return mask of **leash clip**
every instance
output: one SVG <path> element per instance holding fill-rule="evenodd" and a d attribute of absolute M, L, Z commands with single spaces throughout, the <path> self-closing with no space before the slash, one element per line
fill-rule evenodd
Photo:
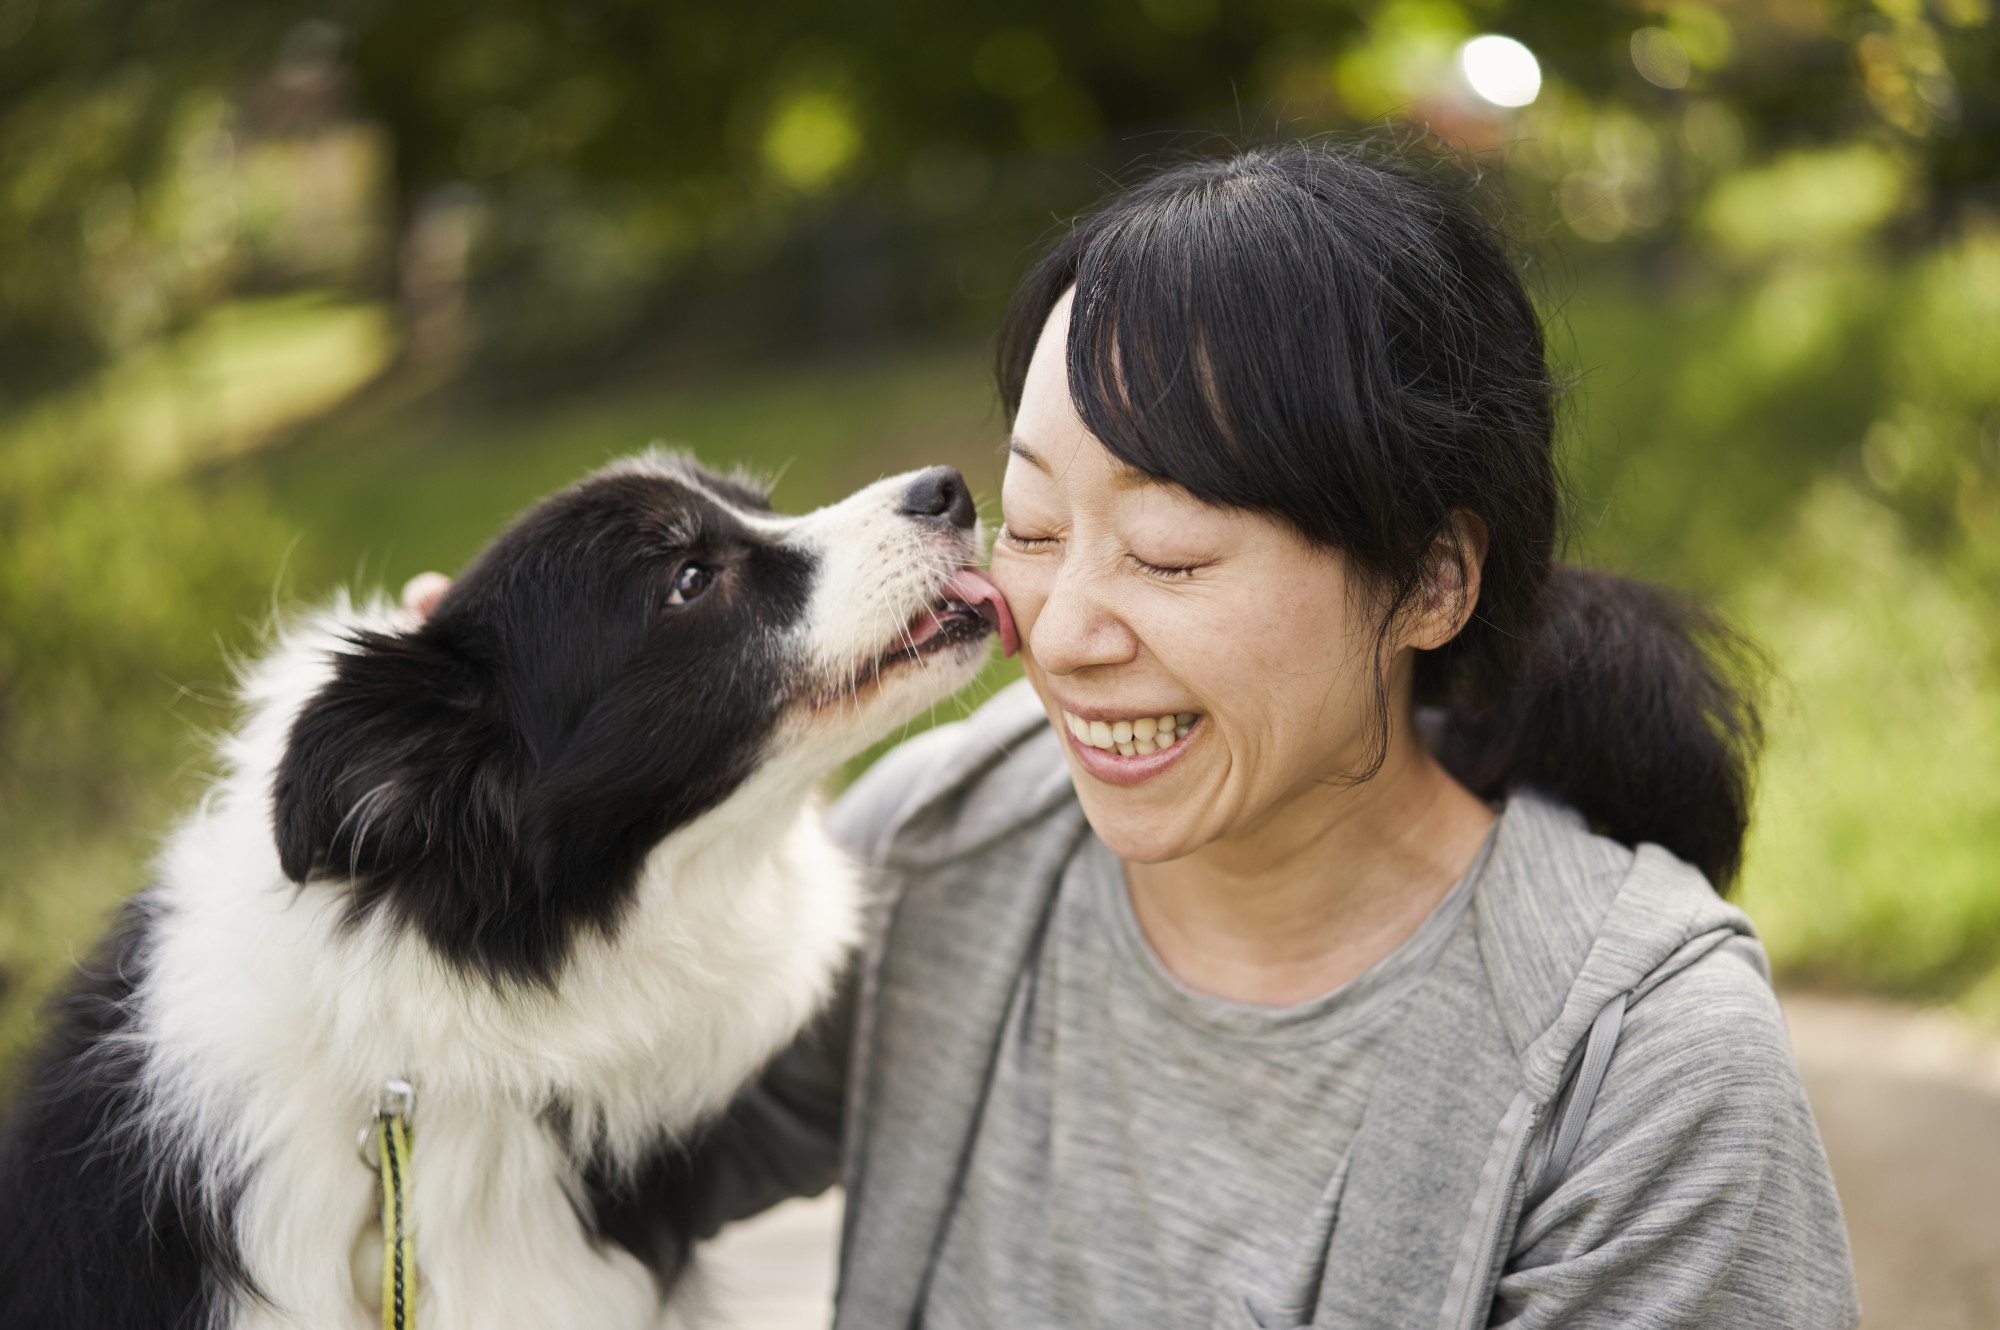
<path fill-rule="evenodd" d="M 357 1153 L 362 1163 L 372 1172 L 380 1174 L 380 1160 L 371 1155 L 371 1147 L 377 1142 L 377 1126 L 385 1119 L 402 1118 L 407 1122 L 414 1114 L 416 1091 L 410 1082 L 400 1079 L 387 1079 L 376 1095 L 373 1114 L 368 1123 L 360 1128 L 356 1141 Z"/>

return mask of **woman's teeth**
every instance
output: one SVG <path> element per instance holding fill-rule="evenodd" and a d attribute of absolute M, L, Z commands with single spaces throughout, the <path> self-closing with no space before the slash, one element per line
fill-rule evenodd
<path fill-rule="evenodd" d="M 1064 710 L 1063 715 L 1066 725 L 1081 743 L 1125 756 L 1145 756 L 1171 746 L 1186 735 L 1197 719 L 1199 713 L 1183 713 L 1108 722 L 1102 720 L 1086 721 Z"/>

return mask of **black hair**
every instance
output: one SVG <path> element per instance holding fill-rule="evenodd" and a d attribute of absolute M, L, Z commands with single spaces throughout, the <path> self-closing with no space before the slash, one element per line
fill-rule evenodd
<path fill-rule="evenodd" d="M 1438 711 L 1431 746 L 1452 773 L 1484 798 L 1532 784 L 1576 807 L 1602 832 L 1631 845 L 1652 840 L 1681 855 L 1726 890 L 1739 869 L 1761 729 L 1745 645 L 1696 598 L 1559 563 L 1566 502 L 1554 437 L 1557 394 L 1537 313 L 1493 226 L 1440 165 L 1365 147 L 1300 142 L 1167 167 L 1069 226 L 1019 286 L 1000 332 L 996 367 L 1007 415 L 1017 411 L 1032 354 L 1050 312 L 1071 287 L 1068 384 L 1083 422 L 1120 461 L 1209 503 L 1274 515 L 1316 544 L 1342 552 L 1383 597 L 1383 633 L 1433 585 L 1437 552 L 1470 559 L 1451 519 L 1461 509 L 1483 521 L 1487 537 L 1476 610 L 1449 644 L 1417 655 L 1415 702 Z"/>

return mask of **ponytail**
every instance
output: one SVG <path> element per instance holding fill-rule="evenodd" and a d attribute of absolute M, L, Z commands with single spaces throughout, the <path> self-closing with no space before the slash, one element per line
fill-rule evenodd
<path fill-rule="evenodd" d="M 1497 798 L 1516 786 L 1535 787 L 1574 807 L 1601 833 L 1630 845 L 1654 841 L 1700 869 L 1725 893 L 1738 877 L 1751 804 L 1754 764 L 1764 737 L 1757 699 L 1761 660 L 1755 650 L 1697 598 L 1659 586 L 1559 564 L 1551 569 L 1530 634 L 1513 661 L 1512 678 L 1497 688 L 1465 679 L 1466 702 L 1445 708 L 1435 745 L 1438 757 L 1457 779 L 1484 797 Z"/>

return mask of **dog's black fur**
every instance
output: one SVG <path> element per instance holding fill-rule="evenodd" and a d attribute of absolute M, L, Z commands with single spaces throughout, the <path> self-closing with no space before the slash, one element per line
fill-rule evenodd
<path fill-rule="evenodd" d="M 324 873 L 355 877 L 354 912 L 388 908 L 452 960 L 504 978 L 546 981 L 559 969 L 579 928 L 614 929 L 643 856 L 667 834 L 725 798 L 744 779 L 792 691 L 774 644 L 802 613 L 810 584 L 811 562 L 747 529 L 730 511 L 654 475 L 609 475 L 543 503 L 486 551 L 454 584 L 417 632 L 359 637 L 333 681 L 297 720 L 274 791 L 280 860 L 293 881 Z M 713 579 L 686 604 L 668 604 L 677 577 L 693 567 Z M 704 476 L 741 505 L 768 512 L 764 498 L 740 484 Z"/>
<path fill-rule="evenodd" d="M 151 920 L 151 903 L 143 895 L 125 906 L 117 926 L 53 1010 L 53 1030 L 0 1143 L 0 1330 L 38 1330 L 42 1327 L 118 1327 L 122 1330 L 193 1330 L 204 1325 L 218 1284 L 248 1285 L 230 1237 L 233 1197 L 201 1198 L 186 1168 L 158 1169 L 158 1153 L 132 1137 L 141 1051 L 121 1038 L 132 1033 L 132 997 L 144 970 L 143 942 Z"/>

